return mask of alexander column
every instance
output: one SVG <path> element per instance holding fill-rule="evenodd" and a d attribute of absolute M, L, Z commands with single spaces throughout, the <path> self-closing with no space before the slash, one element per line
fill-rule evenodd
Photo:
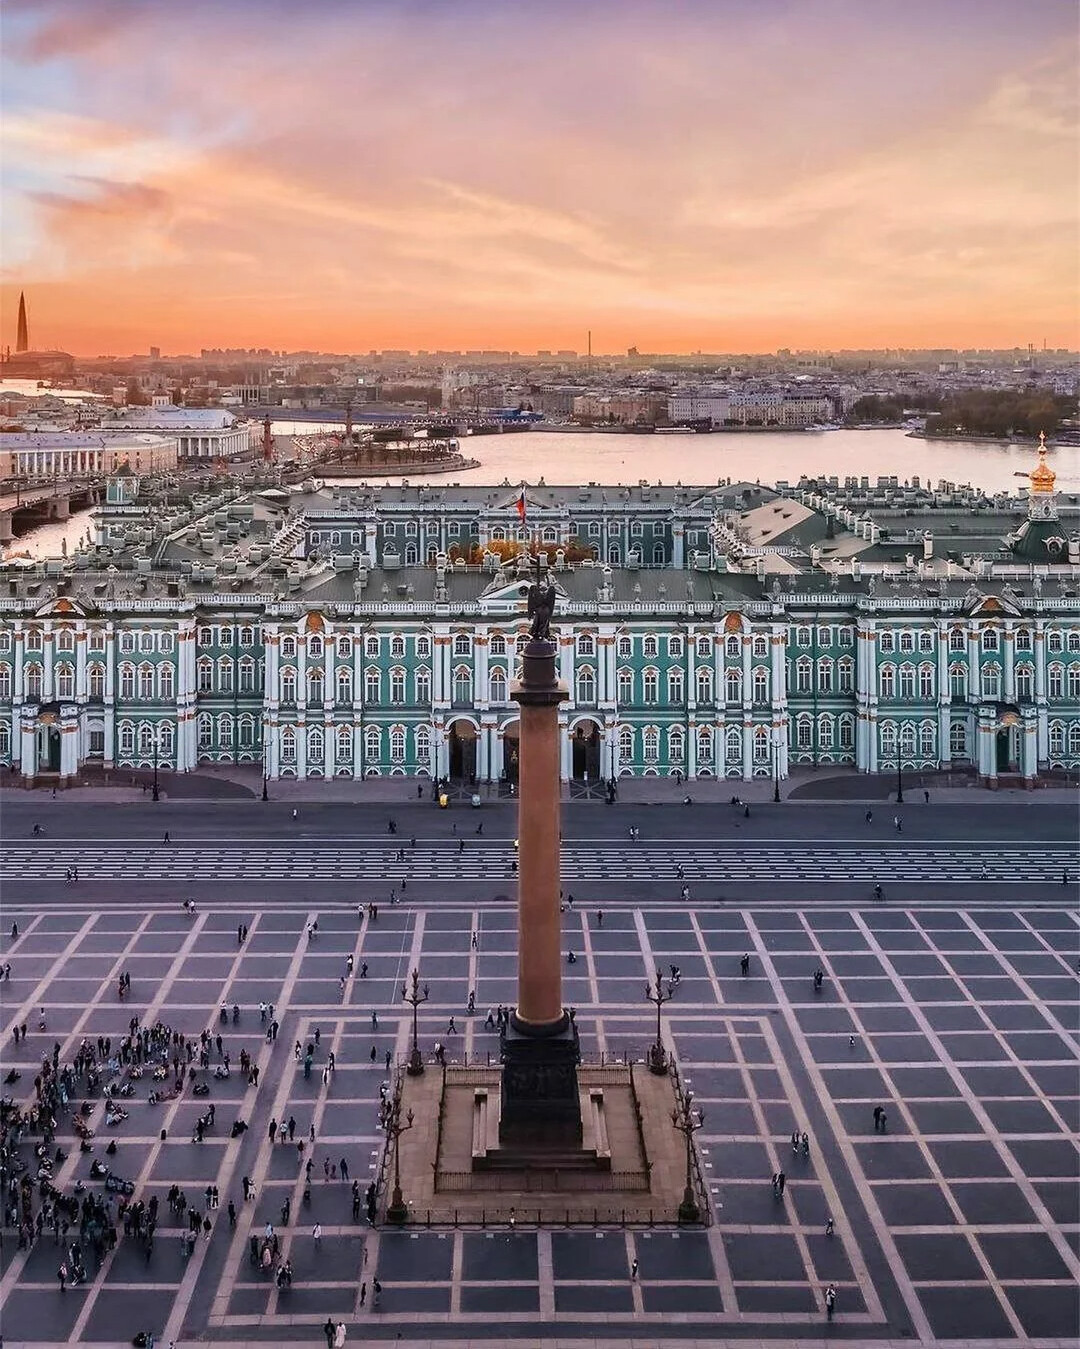
<path fill-rule="evenodd" d="M 556 647 L 549 634 L 556 595 L 555 586 L 536 582 L 529 590 L 528 611 L 532 618 L 530 637 L 524 649 L 522 679 L 513 686 L 511 696 L 520 708 L 518 836 L 519 840 L 518 961 L 518 1003 L 501 1038 L 502 1073 L 500 1143 L 505 1148 L 538 1152 L 581 1147 L 582 1128 L 576 1069 L 580 1057 L 577 1028 L 562 1002 L 561 984 L 559 704 L 569 695 L 556 676 Z"/>

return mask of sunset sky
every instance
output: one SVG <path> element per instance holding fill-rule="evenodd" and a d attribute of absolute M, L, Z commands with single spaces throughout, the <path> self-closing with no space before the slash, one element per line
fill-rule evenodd
<path fill-rule="evenodd" d="M 18 290 L 27 291 L 33 344 L 90 354 L 232 346 L 359 351 L 380 348 L 583 348 L 589 327 L 597 350 L 744 351 L 797 347 L 1077 344 L 1077 68 L 1075 0 L 268 0 L 5 0 L 3 7 L 3 342 L 14 344 Z"/>

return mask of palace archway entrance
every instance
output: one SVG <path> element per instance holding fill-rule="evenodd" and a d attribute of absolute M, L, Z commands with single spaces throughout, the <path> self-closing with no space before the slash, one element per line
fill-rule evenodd
<path fill-rule="evenodd" d="M 571 772 L 573 779 L 580 781 L 597 782 L 600 777 L 601 728 L 594 720 L 584 720 L 574 726 L 570 733 L 572 756 Z"/>
<path fill-rule="evenodd" d="M 448 738 L 449 758 L 449 775 L 452 780 L 470 782 L 475 778 L 477 753 L 477 730 L 469 721 L 459 720 L 450 725 Z"/>
<path fill-rule="evenodd" d="M 504 726 L 501 733 L 503 752 L 503 776 L 508 782 L 517 783 L 519 779 L 520 767 L 519 742 L 520 732 L 520 723 L 516 720 Z"/>

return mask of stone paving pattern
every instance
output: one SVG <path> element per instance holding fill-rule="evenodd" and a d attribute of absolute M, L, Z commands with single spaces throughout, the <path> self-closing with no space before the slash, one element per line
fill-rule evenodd
<path fill-rule="evenodd" d="M 59 1293 L 51 1234 L 27 1254 L 3 1231 L 0 1297 L 5 1343 L 123 1343 L 145 1325 L 167 1342 L 318 1343 L 327 1314 L 357 1325 L 357 1337 L 413 1344 L 500 1339 L 531 1343 L 787 1343 L 824 1334 L 824 1287 L 839 1291 L 830 1337 L 853 1343 L 1073 1343 L 1080 1320 L 1077 1138 L 1080 1125 L 1076 915 L 1065 908 L 749 908 L 743 911 L 606 905 L 602 928 L 591 910 L 566 913 L 567 941 L 580 955 L 565 981 L 587 1054 L 643 1054 L 655 1023 L 643 986 L 656 965 L 679 964 L 683 982 L 665 1012 L 666 1033 L 707 1120 L 699 1139 L 717 1217 L 708 1231 L 509 1228 L 393 1232 L 352 1221 L 348 1184 L 323 1178 L 324 1158 L 366 1183 L 379 1167 L 378 1097 L 387 1051 L 399 1059 L 408 1049 L 412 1012 L 399 1001 L 401 979 L 418 964 L 431 994 L 419 1017 L 424 1047 L 443 1040 L 452 1058 L 485 1057 L 498 1041 L 482 1024 L 488 1007 L 514 998 L 514 913 L 495 906 L 382 907 L 376 923 L 345 909 L 202 907 L 193 920 L 173 906 L 82 906 L 76 899 L 18 916 L 20 937 L 3 941 L 12 979 L 2 984 L 3 1066 L 23 1071 L 12 1092 L 29 1097 L 35 1063 L 58 1039 L 68 1059 L 82 1037 L 121 1036 L 132 1014 L 193 1034 L 217 1027 L 220 1002 L 244 1008 L 239 1027 L 221 1028 L 234 1059 L 243 1045 L 262 1063 L 260 1086 L 212 1081 L 218 1124 L 199 1147 L 190 1134 L 204 1103 L 188 1098 L 151 1108 L 145 1081 L 124 1125 L 106 1131 L 98 1105 L 94 1158 L 116 1137 L 113 1170 L 134 1180 L 143 1198 L 179 1182 L 197 1203 L 209 1183 L 222 1192 L 212 1236 L 184 1260 L 177 1230 L 161 1226 L 150 1263 L 123 1241 L 88 1285 Z M 248 1261 L 248 1237 L 274 1223 L 296 1271 L 292 1289 L 280 1291 Z M 304 1205 L 296 1147 L 268 1141 L 268 1121 L 294 1115 L 300 1138 L 315 1130 L 311 1205 Z M 316 1066 L 307 1080 L 291 1049 L 320 1027 Z M 256 1010 L 259 999 L 275 1002 L 283 1029 L 271 1048 Z M 73 1148 L 59 1179 L 87 1178 L 91 1158 Z M 797 1127 L 811 1137 L 810 1159 L 791 1155 L 790 1132 Z M 781 1166 L 788 1176 L 784 1200 L 775 1201 L 768 1178 Z M 117 1002 L 116 975 L 131 972 L 131 998 Z M 25 1046 L 12 1047 L 11 1026 L 31 1023 Z M 872 1109 L 886 1107 L 889 1132 L 875 1134 Z M 252 1128 L 230 1143 L 229 1122 L 240 1115 Z M 239 1198 L 243 1174 L 257 1186 L 251 1203 Z M 240 1209 L 235 1231 L 225 1219 L 228 1198 Z M 338 1066 L 325 1085 L 322 1071 L 331 1048 Z M 463 1015 L 469 989 L 476 989 L 477 1016 Z M 810 980 L 819 963 L 827 978 L 819 995 Z M 370 1306 L 374 1277 L 384 1286 L 380 1307 Z M 750 977 L 738 973 L 743 950 L 753 955 Z M 309 943 L 304 927 L 318 915 L 319 935 Z M 356 971 L 339 991 L 349 951 Z M 34 1033 L 41 1005 L 49 1030 Z M 286 1197 L 294 1222 L 280 1223 Z"/>

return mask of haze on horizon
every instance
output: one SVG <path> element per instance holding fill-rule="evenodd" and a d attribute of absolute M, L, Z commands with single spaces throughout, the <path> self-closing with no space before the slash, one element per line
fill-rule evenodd
<path fill-rule="evenodd" d="M 1 341 L 14 345 L 18 290 L 28 293 L 32 344 L 88 355 L 225 346 L 361 351 L 373 348 L 582 348 L 589 327 L 597 350 L 744 351 L 797 347 L 1077 345 L 1077 60 L 1074 0 L 912 0 L 903 6 L 851 0 L 454 0 L 283 3 L 273 0 L 6 0 L 4 25 L 2 158 L 3 252 Z"/>

